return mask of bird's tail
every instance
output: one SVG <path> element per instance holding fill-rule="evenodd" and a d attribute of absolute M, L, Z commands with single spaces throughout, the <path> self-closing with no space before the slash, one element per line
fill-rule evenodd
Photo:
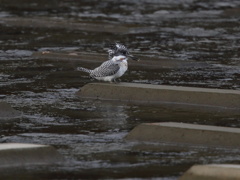
<path fill-rule="evenodd" d="M 86 68 L 80 67 L 77 68 L 78 71 L 82 71 L 90 74 L 92 70 Z"/>

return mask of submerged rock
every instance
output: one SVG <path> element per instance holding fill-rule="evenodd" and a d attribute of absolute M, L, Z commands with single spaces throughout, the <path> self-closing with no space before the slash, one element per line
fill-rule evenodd
<path fill-rule="evenodd" d="M 155 142 L 176 143 L 184 145 L 197 145 L 209 147 L 216 147 L 235 148 L 239 148 L 240 146 L 239 140 L 240 136 L 240 128 L 223 127 L 219 126 L 200 125 L 184 123 L 170 122 L 164 122 L 160 123 L 143 123 L 135 127 L 125 138 L 126 140 L 130 141 L 151 142 Z"/>
<path fill-rule="evenodd" d="M 21 117 L 22 113 L 19 111 L 12 108 L 8 103 L 4 102 L 0 102 L 0 120 L 4 119 L 8 119 L 17 118 Z"/>
<path fill-rule="evenodd" d="M 53 147 L 49 145 L 33 144 L 13 143 L 2 143 L 0 146 L 0 161 L 1 161 L 0 165 L 0 169 L 4 167 L 20 166 L 27 165 L 35 165 L 48 164 L 52 164 L 57 163 L 63 160 L 63 156 Z"/>

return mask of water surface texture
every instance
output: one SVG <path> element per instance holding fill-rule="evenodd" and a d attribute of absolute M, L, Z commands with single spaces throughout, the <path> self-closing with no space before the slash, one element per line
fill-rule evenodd
<path fill-rule="evenodd" d="M 31 55 L 35 52 L 51 51 L 64 53 L 77 52 L 106 54 L 107 44 L 114 42 L 123 42 L 133 54 L 139 56 L 143 62 L 153 59 L 160 61 L 194 62 L 192 66 L 181 68 L 160 67 L 155 70 L 140 68 L 129 67 L 129 72 L 122 77 L 120 81 L 128 82 L 228 89 L 240 90 L 240 30 L 240 0 L 211 1 L 195 0 L 147 0 L 119 1 L 107 0 L 102 2 L 91 0 L 82 1 L 64 0 L 41 1 L 25 0 L 0 0 L 0 98 L 16 109 L 23 112 L 23 118 L 0 122 L 0 143 L 11 142 L 47 144 L 53 145 L 66 158 L 66 162 L 52 166 L 31 166 L 22 168 L 12 172 L 4 171 L 3 175 L 7 177 L 17 176 L 26 179 L 36 178 L 43 179 L 156 179 L 160 178 L 169 180 L 176 179 L 185 171 L 194 164 L 225 163 L 240 163 L 239 150 L 229 149 L 198 147 L 186 147 L 164 144 L 148 144 L 144 146 L 137 143 L 124 142 L 123 138 L 132 128 L 141 123 L 148 122 L 168 122 L 172 121 L 233 127 L 240 127 L 240 115 L 228 115 L 217 112 L 200 113 L 181 109 L 172 109 L 162 106 L 134 105 L 130 104 L 79 99 L 74 95 L 81 87 L 91 81 L 86 75 L 76 71 L 76 66 L 85 66 L 90 67 L 94 65 L 76 61 L 63 61 L 33 58 Z"/>

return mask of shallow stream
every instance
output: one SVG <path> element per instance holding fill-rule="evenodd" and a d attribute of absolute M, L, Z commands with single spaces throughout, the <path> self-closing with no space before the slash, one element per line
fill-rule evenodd
<path fill-rule="evenodd" d="M 1 174 L 10 178 L 18 176 L 24 179 L 83 179 L 176 179 L 190 167 L 194 164 L 227 163 L 240 164 L 240 155 L 238 149 L 231 149 L 196 147 L 187 147 L 165 144 L 151 144 L 143 145 L 136 143 L 124 141 L 124 137 L 132 128 L 141 123 L 148 122 L 182 122 L 232 127 L 240 127 L 240 115 L 232 115 L 215 112 L 200 113 L 181 109 L 172 109 L 162 106 L 135 105 L 122 103 L 88 100 L 82 100 L 74 95 L 82 86 L 92 81 L 85 75 L 77 71 L 75 67 L 86 65 L 80 61 L 62 61 L 43 59 L 37 59 L 30 56 L 37 51 L 74 52 L 97 53 L 104 54 L 108 43 L 117 41 L 125 44 L 133 54 L 140 56 L 142 62 L 153 58 L 175 60 L 180 62 L 193 61 L 197 63 L 204 63 L 208 66 L 193 66 L 186 68 L 160 68 L 156 70 L 138 69 L 129 67 L 129 72 L 122 77 L 120 81 L 129 82 L 202 87 L 240 90 L 240 84 L 240 30 L 240 0 L 211 1 L 195 0 L 166 0 L 117 1 L 109 0 L 100 2 L 91 0 L 81 1 L 62 0 L 56 1 L 0 0 L 0 95 L 1 101 L 6 101 L 14 108 L 24 113 L 22 118 L 0 122 L 0 143 L 11 142 L 47 144 L 53 145 L 66 158 L 66 162 L 52 166 L 34 166 L 17 169 L 14 173 L 7 170 Z M 95 30 L 79 30 L 73 26 L 67 27 L 53 27 L 29 25 L 9 23 L 5 23 L 7 18 L 29 18 L 56 21 L 76 23 L 105 24 L 111 25 L 115 28 L 123 27 L 124 33 L 118 30 L 112 32 Z M 125 31 L 127 28 L 136 28 L 140 31 Z"/>

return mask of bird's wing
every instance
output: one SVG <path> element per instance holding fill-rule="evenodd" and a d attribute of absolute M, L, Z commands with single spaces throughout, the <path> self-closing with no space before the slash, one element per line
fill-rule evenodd
<path fill-rule="evenodd" d="M 89 74 L 93 77 L 101 77 L 110 76 L 116 74 L 120 68 L 118 64 L 114 64 L 111 60 L 104 62 L 102 65 L 93 70 L 91 74 Z"/>

